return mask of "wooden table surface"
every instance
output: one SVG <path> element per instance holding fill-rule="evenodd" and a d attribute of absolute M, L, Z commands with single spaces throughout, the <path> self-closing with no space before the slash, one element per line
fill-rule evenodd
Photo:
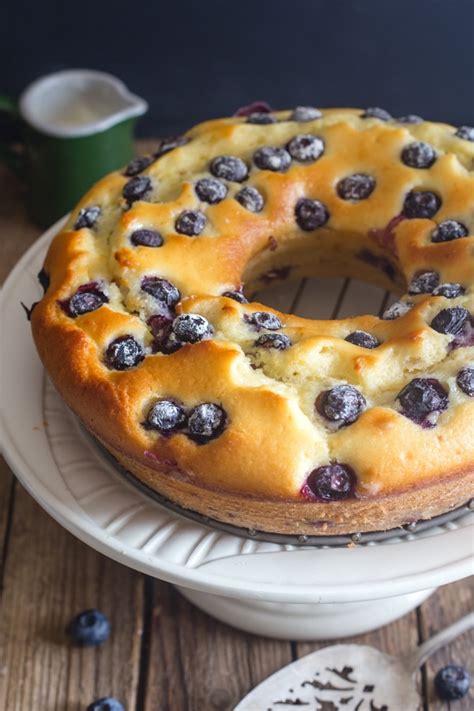
<path fill-rule="evenodd" d="M 216 621 L 189 604 L 168 584 L 142 575 L 105 558 L 74 538 L 45 513 L 16 480 L 3 460 L 0 464 L 0 549 L 1 553 L 0 686 L 0 711 L 83 711 L 94 699 L 111 694 L 121 700 L 128 711 L 229 711 L 252 687 L 285 664 L 326 644 L 277 641 L 245 634 Z M 408 650 L 473 608 L 472 581 L 465 580 L 440 588 L 415 611 L 382 629 L 348 640 L 374 646 L 395 656 Z M 23 194 L 17 181 L 0 167 L 0 281 L 42 231 L 30 223 L 25 212 Z M 450 662 L 473 667 L 472 638 L 467 633 L 431 659 L 417 677 L 425 711 L 474 709 L 474 693 L 450 706 L 434 699 L 432 678 L 437 669 Z M 63 631 L 73 615 L 91 606 L 103 610 L 112 620 L 113 632 L 108 642 L 97 648 L 72 647 Z"/>

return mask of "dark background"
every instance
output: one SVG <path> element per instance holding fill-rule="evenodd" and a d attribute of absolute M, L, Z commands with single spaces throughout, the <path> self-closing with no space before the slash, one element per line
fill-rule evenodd
<path fill-rule="evenodd" d="M 412 113 L 457 124 L 474 124 L 474 0 L 208 0 L 164 2 L 149 0 L 118 0 L 114 2 L 53 0 L 3 0 L 0 16 L 0 65 L 3 69 L 1 91 L 17 95 L 33 78 L 59 69 L 75 67 L 98 68 L 122 77 L 131 90 L 149 100 L 150 112 L 139 124 L 140 135 L 160 135 L 180 131 L 203 119 L 232 113 L 237 107 L 256 99 L 265 99 L 278 109 L 306 103 L 318 106 L 383 106 L 396 115 Z"/>

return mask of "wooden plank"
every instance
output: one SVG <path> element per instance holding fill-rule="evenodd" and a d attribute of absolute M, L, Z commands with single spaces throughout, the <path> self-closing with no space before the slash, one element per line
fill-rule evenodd
<path fill-rule="evenodd" d="M 420 607 L 420 630 L 422 639 L 426 639 L 474 609 L 474 577 L 440 588 Z M 448 705 L 437 698 L 434 690 L 433 679 L 437 671 L 448 664 L 457 664 L 468 668 L 474 678 L 474 632 L 471 630 L 431 657 L 426 664 L 428 707 L 429 711 L 445 711 L 449 708 L 453 711 L 472 711 L 474 707 L 474 681 L 471 687 L 469 694 L 463 699 Z"/>
<path fill-rule="evenodd" d="M 143 583 L 142 576 L 101 556 L 69 534 L 44 512 L 22 488 L 18 486 L 10 537 L 9 554 L 6 562 L 0 633 L 0 708 L 15 711 L 30 709 L 54 711 L 78 711 L 98 697 L 113 694 L 122 700 L 128 711 L 135 709 L 142 625 Z M 70 644 L 64 630 L 74 614 L 90 607 L 97 607 L 110 616 L 114 631 L 108 642 L 97 648 L 78 648 Z"/>
<path fill-rule="evenodd" d="M 263 679 L 292 660 L 290 643 L 271 640 L 243 633 L 213 619 L 190 604 L 169 585 L 156 581 L 152 617 L 148 677 L 144 711 L 230 711 L 242 697 Z"/>
<path fill-rule="evenodd" d="M 15 483 L 14 478 L 8 466 L 2 457 L 0 457 L 0 596 L 3 585 L 3 574 L 7 553 L 11 516 L 13 509 Z"/>

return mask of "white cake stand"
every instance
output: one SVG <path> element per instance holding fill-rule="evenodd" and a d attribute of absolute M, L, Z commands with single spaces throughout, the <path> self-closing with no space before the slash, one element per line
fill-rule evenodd
<path fill-rule="evenodd" d="M 473 514 L 425 531 L 386 541 L 342 548 L 305 548 L 246 539 L 181 517 L 132 487 L 115 469 L 83 431 L 44 376 L 20 302 L 29 304 L 39 298 L 40 291 L 36 277 L 56 224 L 24 255 L 5 283 L 0 302 L 2 344 L 0 376 L 3 412 L 3 441 L 5 457 L 27 491 L 65 528 L 100 552 L 128 566 L 177 585 L 184 596 L 211 615 L 246 631 L 286 639 L 332 639 L 361 633 L 389 623 L 421 603 L 437 587 L 473 573 Z M 351 293 L 350 306 L 360 312 L 365 305 Z M 373 301 L 375 290 L 370 286 L 363 292 L 356 292 Z M 306 312 L 304 299 L 298 312 Z M 308 294 L 308 301 L 314 302 L 314 294 Z"/>

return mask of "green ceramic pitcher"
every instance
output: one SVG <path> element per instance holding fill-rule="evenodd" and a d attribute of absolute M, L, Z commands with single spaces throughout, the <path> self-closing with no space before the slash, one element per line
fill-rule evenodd
<path fill-rule="evenodd" d="M 18 104 L 5 97 L 0 97 L 0 111 L 6 112 L 20 123 L 20 147 L 10 139 L 2 139 L 0 158 L 6 161 L 27 182 L 29 211 L 33 220 L 41 226 L 48 226 L 70 210 L 87 189 L 102 176 L 128 162 L 133 155 L 133 129 L 137 118 L 147 111 L 147 102 L 130 93 L 121 81 L 106 73 L 90 70 L 66 70 L 38 79 L 21 94 Z"/>

